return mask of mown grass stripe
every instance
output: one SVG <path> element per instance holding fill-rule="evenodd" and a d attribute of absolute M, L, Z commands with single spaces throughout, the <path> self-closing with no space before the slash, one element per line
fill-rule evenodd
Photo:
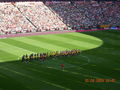
<path fill-rule="evenodd" d="M 29 37 L 32 39 L 38 40 L 39 41 L 40 39 L 41 42 L 54 43 L 54 45 L 60 46 L 65 48 L 72 49 L 87 49 L 81 46 L 77 46 L 72 44 L 69 44 L 64 41 L 60 41 L 53 39 L 52 39 L 48 37 L 42 37 L 36 36 L 34 37 Z"/>
<path fill-rule="evenodd" d="M 98 45 L 91 42 L 87 42 L 87 41 L 82 40 L 82 38 L 77 38 L 77 39 L 75 37 L 72 37 L 68 35 L 60 35 L 56 37 L 60 37 L 64 39 L 65 38 L 66 40 L 72 41 L 75 44 L 78 43 L 78 44 L 81 44 L 81 46 L 89 47 L 90 46 L 90 47 L 99 46 Z M 88 46 L 88 45 L 90 45 Z"/>
<path fill-rule="evenodd" d="M 2 50 L 0 50 L 0 62 L 12 61 L 17 59 L 18 56 L 15 55 L 4 51 Z"/>
<path fill-rule="evenodd" d="M 102 41 L 103 40 L 98 40 L 92 39 L 89 37 L 90 38 L 76 36 L 75 34 L 75 36 L 71 34 L 69 35 L 68 33 L 66 37 L 66 35 L 61 35 L 62 37 L 69 38 L 71 39 L 80 41 L 89 43 L 97 45 L 100 45 Z"/>
<path fill-rule="evenodd" d="M 96 37 L 85 34 L 81 33 L 77 33 L 75 32 L 73 33 L 67 33 L 67 35 L 76 36 L 80 38 L 82 38 L 86 40 L 87 39 L 91 41 L 91 40 L 98 41 L 102 41 Z M 61 35 L 62 35 L 62 34 L 61 33 Z"/>
<path fill-rule="evenodd" d="M 75 90 L 110 90 L 108 89 L 113 90 L 115 89 L 120 90 L 119 84 L 120 84 L 119 70 L 113 70 L 116 68 L 120 68 L 119 63 L 113 61 L 119 60 L 119 55 L 116 56 L 112 55 L 108 55 L 112 53 L 112 52 L 116 52 L 118 55 L 120 47 L 116 46 L 117 45 L 112 45 L 112 43 L 118 44 L 119 46 L 119 39 L 117 40 L 115 39 L 111 40 L 113 37 L 102 36 L 103 33 L 103 31 L 97 31 L 98 33 L 94 32 L 84 32 L 87 34 L 93 35 L 100 38 L 104 40 L 104 44 L 103 44 L 101 49 L 101 47 L 91 50 L 80 53 L 86 56 L 90 59 L 90 63 L 87 65 L 81 67 L 81 60 L 82 58 L 77 55 L 78 56 L 65 57 L 61 57 L 55 60 L 55 62 L 53 59 L 51 66 L 53 66 L 53 68 L 46 68 L 48 67 L 43 65 L 47 65 L 48 62 L 46 61 L 42 63 L 38 61 L 26 63 L 22 63 L 18 61 L 8 62 L 0 63 L 0 70 L 0 74 L 8 76 L 10 77 L 6 77 L 11 80 L 11 81 L 10 81 L 3 79 L 0 78 L 1 82 L 0 85 L 7 86 L 11 85 L 11 83 L 12 81 L 12 86 L 9 87 L 11 87 L 13 86 L 17 90 L 16 87 L 17 87 L 16 84 L 17 82 L 21 82 L 19 84 L 20 90 L 27 90 L 21 86 L 28 87 L 32 90 L 48 90 L 46 89 L 53 90 L 60 90 L 63 88 L 55 88 L 54 89 L 55 85 L 59 85 L 63 87 L 67 87 L 68 89 Z M 108 79 L 115 78 L 117 82 L 113 83 L 88 83 L 84 82 L 85 79 L 89 78 L 87 79 L 97 78 L 101 78 Z M 70 67 L 66 65 L 65 66 L 65 70 L 63 71 L 59 69 L 55 68 L 61 66 L 59 64 L 57 67 L 56 62 L 61 64 L 62 63 L 57 61 L 59 60 L 63 61 L 62 60 L 66 63 L 72 65 L 70 66 L 74 65 L 76 67 Z M 108 48 L 107 47 L 115 48 L 107 51 L 103 48 Z M 13 90 L 14 88 L 10 89 L 12 88 L 5 89 L 1 86 L 0 88 L 4 90 Z M 4 82 L 10 82 L 6 84 L 1 84 Z M 4 55 L 0 53 L 0 57 L 2 55 Z M 91 66 L 95 64 L 97 66 Z M 50 43 L 50 42 L 53 43 L 51 41 L 47 41 Z M 48 35 L 44 35 L 45 37 Z M 106 37 L 107 37 L 107 39 L 105 39 Z M 102 34 L 98 34 L 101 33 L 102 33 Z M 108 39 L 109 38 L 110 38 L 110 40 Z M 4 50 L 3 53 L 5 52 Z M 116 51 L 117 49 L 117 53 Z M 32 79 L 32 83 L 31 81 Z"/>
<path fill-rule="evenodd" d="M 1 42 L 7 43 L 12 45 L 15 46 L 28 50 L 32 52 L 37 52 L 38 53 L 46 51 L 50 51 L 45 49 L 44 49 L 40 47 L 36 46 L 26 43 L 16 40 L 10 39 L 3 39 L 5 40 L 1 40 Z M 26 42 L 27 42 L 27 41 L 26 40 Z"/>
<path fill-rule="evenodd" d="M 31 65 L 30 65 L 31 68 L 29 68 L 29 66 L 26 67 L 24 67 L 26 71 L 27 70 L 27 73 L 28 71 L 32 71 L 34 73 L 36 78 L 38 78 L 41 79 L 41 82 L 43 78 L 45 78 L 45 77 L 48 78 L 47 76 L 49 75 L 49 76 L 54 77 L 54 75 L 51 73 L 51 70 L 49 69 L 49 72 L 47 68 L 44 68 L 39 65 L 38 63 L 37 65 L 35 64 L 34 66 L 32 65 L 32 68 Z M 85 82 L 81 82 L 81 81 L 75 79 L 79 77 L 79 75 L 74 75 L 75 72 L 74 73 L 72 73 L 68 71 L 68 72 L 66 72 L 64 71 L 64 75 L 66 76 L 67 75 L 68 76 L 69 75 L 69 77 L 71 77 L 72 76 L 73 78 L 68 78 L 66 79 L 68 83 L 69 81 L 73 81 L 74 83 L 82 83 L 82 84 L 87 84 Z M 16 71 L 17 69 L 13 67 L 13 68 L 10 68 L 9 67 L 4 69 L 10 69 L 10 72 L 12 70 L 12 72 L 14 72 L 15 74 L 20 74 L 20 75 L 23 75 L 24 74 L 24 75 L 27 75 L 26 72 L 22 74 L 21 71 L 18 72 Z M 82 79 L 83 77 L 90 77 L 89 75 L 83 75 L 83 74 L 80 74 Z M 59 82 L 55 81 L 54 82 L 59 85 Z M 53 82 L 52 80 L 48 80 L 49 82 Z M 61 71 L 61 70 L 56 70 L 58 72 L 59 75 L 59 71 Z M 65 86 L 62 83 L 61 85 Z M 38 70 L 38 68 L 40 69 Z M 43 76 L 42 74 L 44 74 Z M 70 85 L 69 87 L 71 87 Z M 53 69 L 54 70 L 54 68 Z M 41 78 L 42 77 L 42 79 Z M 46 72 L 47 71 L 47 72 Z M 36 74 L 35 73 L 36 73 Z M 69 74 L 70 74 L 70 75 Z M 55 76 L 56 77 L 56 76 Z"/>
<path fill-rule="evenodd" d="M 12 39 L 16 40 L 29 44 L 43 48 L 51 51 L 56 51 L 65 50 L 69 48 L 65 48 L 58 46 L 54 45 L 54 43 L 41 42 L 41 41 L 36 40 L 25 37 L 21 37 L 19 38 L 14 38 Z"/>
<path fill-rule="evenodd" d="M 63 88 L 62 86 L 60 87 L 60 84 L 58 87 L 57 84 L 54 84 L 50 82 L 48 82 L 44 80 L 39 77 L 32 77 L 31 74 L 33 75 L 34 72 L 32 70 L 28 70 L 29 74 L 26 74 L 27 71 L 23 72 L 25 73 L 22 72 L 22 73 L 15 68 L 2 67 L 0 66 L 1 71 L 3 72 L 2 73 L 6 74 L 8 77 L 13 78 L 14 76 L 15 81 L 17 77 L 18 78 L 20 79 L 16 81 L 23 83 L 21 84 L 25 85 L 25 87 L 29 86 L 29 88 L 30 88 L 33 90 L 35 89 L 35 90 L 39 88 L 38 87 L 34 87 L 34 89 L 33 89 L 32 88 L 31 85 L 32 87 L 35 83 L 37 85 L 38 83 L 41 88 L 44 87 L 42 86 L 49 87 L 50 90 L 51 86 L 53 88 L 55 88 L 55 90 L 59 90 L 59 88 Z M 31 80 L 32 79 L 32 83 L 28 80 Z M 2 71 L 6 71 L 7 72 L 4 72 Z M 24 90 L 26 90 L 25 88 Z M 33 72 L 30 72 L 31 71 Z"/>
<path fill-rule="evenodd" d="M 106 31 L 102 32 L 104 31 L 98 31 L 100 32 L 95 32 L 95 33 L 100 35 L 98 36 L 107 37 L 114 38 L 115 39 L 119 39 L 120 37 L 119 35 L 115 35 L 117 34 L 117 32 L 113 33 L 111 33 L 115 31 Z M 91 32 L 90 32 L 91 34 L 93 33 Z M 119 30 L 118 32 L 120 32 Z"/>
<path fill-rule="evenodd" d="M 52 39 L 65 42 L 69 44 L 76 45 L 77 46 L 81 46 L 87 49 L 93 48 L 94 46 L 94 48 L 99 46 L 97 45 L 96 45 L 89 43 L 81 41 L 75 40 L 71 40 L 73 39 L 63 37 L 55 35 L 51 35 L 50 37 L 49 35 L 49 39 Z M 66 36 L 67 37 L 67 33 Z M 44 35 L 43 37 L 45 37 Z M 47 37 L 48 37 L 48 36 L 47 35 Z"/>
<path fill-rule="evenodd" d="M 27 54 L 34 53 L 28 50 L 23 49 L 19 47 L 14 46 L 3 42 L 0 42 L 0 50 L 2 50 L 9 53 L 13 54 L 17 56 L 20 56 L 24 54 Z"/>

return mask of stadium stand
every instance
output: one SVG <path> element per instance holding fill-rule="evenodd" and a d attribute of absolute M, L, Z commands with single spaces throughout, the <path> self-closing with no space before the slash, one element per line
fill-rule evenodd
<path fill-rule="evenodd" d="M 18 2 L 17 6 L 23 14 L 27 17 L 28 17 L 29 20 L 33 23 L 34 23 L 34 24 L 38 29 L 40 31 L 44 31 L 48 30 L 46 31 L 51 30 L 55 30 L 59 28 L 63 29 L 63 28 L 67 26 L 54 14 L 56 13 L 53 13 L 47 6 L 46 8 L 46 4 L 45 6 L 42 2 L 36 2 L 38 3 L 32 2 L 31 3 L 23 4 L 25 3 L 19 4 Z"/>
<path fill-rule="evenodd" d="M 12 3 L 4 3 L 0 4 L 1 5 L 0 12 L 1 13 L 3 13 L 0 16 L 0 33 L 3 34 L 19 33 L 24 32 L 22 33 L 27 32 L 31 32 L 42 31 L 55 30 L 59 30 L 59 29 L 61 30 L 67 28 L 67 27 L 52 11 L 41 2 L 23 2 L 25 3 L 21 2 L 19 2 L 13 5 Z"/>
<path fill-rule="evenodd" d="M 47 3 L 47 6 L 51 8 L 57 13 L 58 13 L 60 17 L 62 17 L 65 24 L 72 26 L 87 26 L 85 27 L 90 26 L 104 25 L 108 24 L 106 25 L 119 26 L 120 24 L 120 5 L 119 3 L 105 2 L 98 3 L 96 2 L 77 2 L 77 1 L 73 4 L 75 5 L 72 5 L 68 2 L 63 2 L 57 3 L 59 2 L 53 3 Z"/>
<path fill-rule="evenodd" d="M 26 2 L 6 3 L 0 3 L 0 34 L 22 33 L 31 32 L 49 31 L 60 30 L 76 29 L 80 30 L 86 27 L 96 27 L 99 25 L 103 26 L 101 27 L 107 27 L 105 26 L 111 27 L 109 26 L 119 27 L 120 25 L 120 5 L 118 2 L 114 3 L 110 2 L 103 2 L 99 3 L 95 2 L 83 2 L 77 1 L 73 4 L 67 1 L 66 2 L 58 1 L 57 2 L 55 1 L 46 2 L 46 4 L 40 1 L 38 2 L 33 1 L 35 2 Z"/>
<path fill-rule="evenodd" d="M 35 29 L 26 19 L 22 14 L 21 16 L 21 13 L 16 9 L 18 8 L 14 7 L 11 3 L 4 3 L 0 4 L 1 9 L 0 7 L 0 30 L 2 34 L 8 34 L 20 32 L 24 32 L 28 30 L 34 30 Z"/>

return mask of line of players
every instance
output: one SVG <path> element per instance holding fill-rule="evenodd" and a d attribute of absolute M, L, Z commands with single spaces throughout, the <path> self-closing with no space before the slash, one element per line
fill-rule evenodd
<path fill-rule="evenodd" d="M 47 58 L 52 57 L 64 56 L 75 55 L 81 52 L 79 49 L 75 49 L 71 50 L 67 50 L 58 52 L 60 51 L 56 51 L 48 53 L 49 52 L 45 53 L 39 53 L 33 54 L 33 53 L 29 55 L 27 55 L 27 54 L 22 56 L 22 62 L 28 62 L 34 60 L 39 60 L 43 61 Z"/>

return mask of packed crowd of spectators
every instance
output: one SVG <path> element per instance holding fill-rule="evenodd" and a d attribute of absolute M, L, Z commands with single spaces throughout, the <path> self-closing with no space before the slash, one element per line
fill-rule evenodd
<path fill-rule="evenodd" d="M 76 2 L 73 4 L 72 5 L 68 2 L 63 2 L 59 3 L 57 2 L 53 3 L 49 2 L 51 3 L 47 3 L 47 6 L 53 9 L 59 16 L 63 18 L 63 22 L 68 25 L 73 26 L 77 25 L 78 26 L 91 26 L 104 25 L 108 24 L 106 25 L 119 26 L 120 24 L 120 3 L 106 2 L 96 3 L 98 2 L 85 2 L 87 3 L 81 2 Z"/>
<path fill-rule="evenodd" d="M 56 13 L 54 13 L 45 5 L 41 2 L 36 2 L 38 3 L 30 3 L 25 5 L 24 3 L 20 4 L 17 5 L 17 6 L 24 15 L 36 26 L 39 31 L 52 30 L 54 30 L 61 27 L 61 28 L 65 28 L 67 26 L 54 14 Z"/>
<path fill-rule="evenodd" d="M 17 3 L 13 3 L 15 4 L 10 3 L 4 4 L 5 3 L 1 4 L 0 5 L 0 33 L 3 34 L 19 33 L 30 32 L 44 31 L 55 30 L 59 30 L 68 29 L 67 27 L 60 19 L 56 14 L 41 2 L 19 2 Z"/>
<path fill-rule="evenodd" d="M 46 31 L 53 30 L 51 31 L 58 30 L 66 30 L 75 27 L 82 27 L 80 28 L 87 27 L 93 27 L 99 25 L 105 25 L 116 26 L 120 26 L 120 5 L 119 3 L 115 3 L 109 2 L 111 3 L 105 2 L 98 3 L 96 2 L 76 2 L 73 4 L 72 4 L 69 2 L 60 2 L 56 1 L 58 2 L 48 2 L 45 4 L 41 2 L 18 2 L 14 4 L 10 3 L 4 3 L 0 4 L 0 34 L 7 34 L 16 33 L 29 32 Z"/>
<path fill-rule="evenodd" d="M 23 32 L 27 30 L 33 30 L 34 28 L 25 18 L 22 14 L 21 16 L 21 13 L 17 10 L 18 9 L 13 6 L 14 5 L 8 4 L 4 5 L 6 4 L 0 4 L 0 33 L 7 34 L 19 32 Z"/>

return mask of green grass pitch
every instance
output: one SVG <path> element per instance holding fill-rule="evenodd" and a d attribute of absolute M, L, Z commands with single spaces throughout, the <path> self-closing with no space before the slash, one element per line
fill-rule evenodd
<path fill-rule="evenodd" d="M 4 39 L 0 39 L 0 90 L 120 90 L 120 44 L 119 42 L 120 38 L 119 33 L 120 35 L 120 31 L 117 31 L 110 30 L 106 31 L 97 31 L 91 32 L 77 33 L 54 34 L 48 35 L 33 36 L 23 37 L 8 38 Z M 23 63 L 18 60 L 23 54 L 27 54 L 45 52 L 57 51 L 75 49 L 81 49 L 82 51 L 81 55 L 65 57 L 53 58 L 47 60 L 43 63 L 36 61 L 27 63 Z M 85 82 L 85 79 L 90 79 L 88 78 L 93 79 L 97 78 L 110 79 L 116 79 L 116 83 L 107 82 L 99 83 L 97 82 L 93 83 L 89 83 Z M 61 63 L 65 64 L 65 70 L 63 71 L 61 70 L 60 65 Z"/>

